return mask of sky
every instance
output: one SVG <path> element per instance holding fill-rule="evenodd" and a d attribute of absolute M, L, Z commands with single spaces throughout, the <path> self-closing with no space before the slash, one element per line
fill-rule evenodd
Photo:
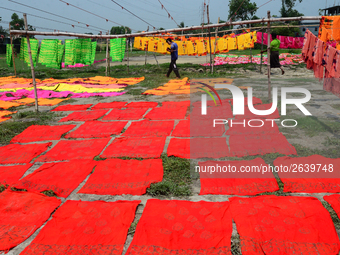
<path fill-rule="evenodd" d="M 104 33 L 113 27 L 123 25 L 131 28 L 132 32 L 145 31 L 149 25 L 151 31 L 153 26 L 157 29 L 161 27 L 167 29 L 176 28 L 180 22 L 184 22 L 185 26 L 194 26 L 198 25 L 202 22 L 203 4 L 204 0 L 0 0 L 0 17 L 3 19 L 0 25 L 8 29 L 8 24 L 14 11 L 22 18 L 23 16 L 22 11 L 27 13 L 28 24 L 32 25 L 38 31 L 51 31 L 55 30 L 79 33 L 90 33 L 97 34 L 101 31 Z M 326 7 L 326 2 L 328 7 L 339 4 L 340 0 L 303 0 L 302 3 L 297 3 L 295 8 L 306 16 L 318 16 L 319 10 Z M 229 11 L 229 0 L 205 0 L 209 3 L 210 23 L 217 23 L 218 17 L 222 20 L 227 20 Z M 257 10 L 256 15 L 261 18 L 267 16 L 267 11 L 270 10 L 272 15 L 280 15 L 279 10 L 281 6 L 281 0 L 252 0 L 259 6 L 264 5 Z M 168 18 L 168 14 L 161 6 L 160 1 L 174 19 Z M 42 10 L 43 12 L 21 5 L 22 4 Z M 140 18 L 138 18 L 126 11 L 128 10 Z M 55 16 L 51 14 L 59 15 L 60 17 Z M 72 5 L 79 7 L 77 8 L 73 7 Z M 34 16 L 40 16 L 40 18 Z"/>

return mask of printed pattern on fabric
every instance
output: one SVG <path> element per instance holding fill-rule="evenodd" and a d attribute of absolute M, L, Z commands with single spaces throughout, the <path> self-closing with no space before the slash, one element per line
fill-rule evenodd
<path fill-rule="evenodd" d="M 303 197 L 279 196 L 269 195 L 250 198 L 243 198 L 233 197 L 228 199 L 231 201 L 231 213 L 239 234 L 240 234 L 242 254 L 269 254 L 273 253 L 278 254 L 339 254 L 340 243 L 331 218 L 328 211 L 322 205 L 318 199 L 311 197 Z"/>
<path fill-rule="evenodd" d="M 25 165 L 5 166 L 0 166 L 0 184 L 5 185 L 10 185 L 13 183 L 17 182 L 32 165 L 33 164 L 25 164 Z"/>
<path fill-rule="evenodd" d="M 59 206 L 61 202 L 59 199 L 52 197 L 48 197 L 42 194 L 26 192 L 16 192 L 8 189 L 0 193 L 0 251 L 6 251 L 16 246 L 25 240 L 49 218 L 51 213 Z"/>
<path fill-rule="evenodd" d="M 207 161 L 198 163 L 199 169 L 201 188 L 200 195 L 212 194 L 221 195 L 254 195 L 266 192 L 273 192 L 279 190 L 279 187 L 275 178 L 272 172 L 268 171 L 264 173 L 255 171 L 242 173 L 243 170 L 241 168 L 245 169 L 249 166 L 249 169 L 261 169 L 262 166 L 266 166 L 265 160 L 259 158 L 247 161 Z M 233 168 L 236 170 L 227 170 Z"/>
<path fill-rule="evenodd" d="M 162 181 L 163 175 L 162 159 L 135 160 L 109 159 L 104 161 L 99 162 L 94 172 L 87 181 L 78 193 L 96 194 L 105 195 L 119 195 L 123 194 L 140 195 L 144 194 L 151 183 L 154 183 Z"/>
<path fill-rule="evenodd" d="M 230 254 L 230 242 L 232 230 L 232 222 L 230 214 L 228 210 L 229 202 L 208 202 L 202 201 L 198 202 L 194 202 L 175 200 L 163 200 L 149 199 L 147 203 L 137 227 L 133 240 L 126 254 L 143 254 L 144 251 L 149 251 L 153 254 Z"/>
<path fill-rule="evenodd" d="M 327 158 L 319 155 L 314 155 L 312 156 L 296 158 L 288 157 L 279 157 L 274 161 L 274 165 L 281 168 L 287 167 L 285 168 L 289 171 L 279 171 L 278 174 L 284 185 L 284 192 L 292 192 L 315 193 L 324 193 L 328 192 L 335 193 L 340 192 L 340 171 L 339 173 L 340 165 L 340 159 Z"/>
<path fill-rule="evenodd" d="M 92 202 L 78 201 L 69 201 L 64 203 L 54 214 L 52 219 L 43 228 L 32 242 L 21 254 L 26 255 L 45 254 L 51 252 L 51 254 L 100 254 L 104 255 L 115 254 L 119 255 L 122 254 L 128 230 L 135 216 L 135 211 L 140 201 L 120 201 L 112 202 L 96 201 Z"/>

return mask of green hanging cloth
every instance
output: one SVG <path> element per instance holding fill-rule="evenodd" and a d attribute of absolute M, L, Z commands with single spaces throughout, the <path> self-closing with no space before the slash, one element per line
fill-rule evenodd
<path fill-rule="evenodd" d="M 81 54 L 81 59 L 80 63 L 87 65 L 90 65 L 91 63 L 91 57 L 92 53 L 91 46 L 91 39 L 89 38 L 85 38 L 87 39 L 78 39 L 81 40 L 81 50 L 82 56 Z"/>
<path fill-rule="evenodd" d="M 122 62 L 123 58 L 124 59 L 126 45 L 126 38 L 116 38 L 114 39 L 110 39 L 110 56 L 112 59 L 112 61 L 117 61 Z"/>
<path fill-rule="evenodd" d="M 28 51 L 27 38 L 21 38 L 20 53 L 20 54 L 19 58 L 23 60 L 30 66 L 30 61 Z M 37 58 L 38 54 L 39 42 L 37 39 L 28 39 L 30 40 L 31 52 L 32 57 L 33 65 L 36 66 Z"/>
<path fill-rule="evenodd" d="M 12 45 L 11 44 L 7 44 L 6 47 L 6 62 L 8 67 L 13 67 L 12 49 Z"/>
<path fill-rule="evenodd" d="M 95 59 L 96 50 L 97 42 L 95 41 L 96 42 L 92 42 L 91 45 L 91 52 L 92 50 L 91 54 L 92 52 L 91 57 L 91 64 L 93 64 Z"/>
<path fill-rule="evenodd" d="M 73 65 L 75 64 L 74 59 L 75 61 L 75 40 L 73 39 L 66 39 L 65 42 L 65 66 L 68 65 Z"/>
<path fill-rule="evenodd" d="M 61 63 L 63 58 L 65 47 L 65 45 L 63 45 L 61 40 L 59 40 L 58 45 L 57 63 L 60 67 L 61 69 Z"/>

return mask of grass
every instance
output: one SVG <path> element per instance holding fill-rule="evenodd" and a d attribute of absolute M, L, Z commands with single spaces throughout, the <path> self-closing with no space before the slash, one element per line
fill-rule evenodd
<path fill-rule="evenodd" d="M 0 193 L 4 191 L 7 187 L 1 184 L 0 185 Z"/>
<path fill-rule="evenodd" d="M 167 157 L 166 155 L 162 155 L 163 167 L 164 171 L 163 182 L 151 184 L 151 187 L 147 190 L 147 194 L 154 196 L 177 196 L 175 197 L 189 196 L 193 193 L 190 186 L 192 182 L 190 175 L 190 161 L 187 159 L 183 159 L 175 157 Z"/>
<path fill-rule="evenodd" d="M 340 222 L 339 218 L 337 214 L 328 202 L 324 201 L 323 203 L 322 201 L 323 206 L 327 209 L 330 214 L 331 217 L 334 225 L 336 229 L 340 229 Z"/>
<path fill-rule="evenodd" d="M 312 137 L 318 135 L 319 133 L 326 132 L 337 135 L 340 135 L 340 122 L 330 121 L 323 119 L 318 118 L 314 116 L 307 116 L 303 117 L 296 117 L 292 119 L 295 119 L 298 123 L 297 128 L 298 128 L 304 131 L 306 135 Z"/>
<path fill-rule="evenodd" d="M 47 196 L 52 197 L 57 197 L 57 196 L 54 192 L 53 190 L 45 190 L 47 191 L 42 191 L 41 193 Z"/>
<path fill-rule="evenodd" d="M 340 110 L 340 104 L 335 104 L 331 105 L 334 109 L 339 110 Z"/>
<path fill-rule="evenodd" d="M 21 133 L 27 128 L 32 125 L 44 125 L 48 124 L 53 121 L 59 116 L 57 113 L 51 112 L 41 112 L 37 113 L 33 111 L 28 111 L 24 112 L 20 112 L 12 116 L 14 121 L 7 121 L 0 124 L 0 144 L 5 145 L 9 143 L 13 137 Z"/>

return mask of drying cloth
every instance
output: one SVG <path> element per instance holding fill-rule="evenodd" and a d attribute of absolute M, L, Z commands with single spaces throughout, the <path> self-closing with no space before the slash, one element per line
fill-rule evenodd
<path fill-rule="evenodd" d="M 31 66 L 30 62 L 30 58 L 28 53 L 28 49 L 27 38 L 22 37 L 21 39 L 20 50 L 19 59 L 23 60 L 29 65 L 27 66 Z M 36 39 L 29 39 L 31 52 L 32 61 L 34 66 L 36 66 L 39 44 L 39 41 Z"/>
<path fill-rule="evenodd" d="M 86 93 L 74 93 L 72 97 L 71 95 L 71 98 L 86 98 L 98 96 L 105 97 L 110 97 L 119 96 L 124 94 L 127 92 L 116 93 L 118 92 L 113 92 L 97 93 L 90 93 L 84 92 Z"/>
<path fill-rule="evenodd" d="M 15 112 L 3 110 L 2 112 L 0 109 L 0 118 L 2 118 L 9 115 L 16 113 L 18 112 L 16 110 Z"/>
<path fill-rule="evenodd" d="M 192 119 L 191 126 L 197 125 L 201 125 L 201 122 L 206 121 L 210 121 L 210 125 L 211 129 L 213 127 L 214 119 L 224 119 L 233 118 L 233 114 L 231 106 L 228 101 L 222 103 L 222 106 L 219 102 L 215 107 L 215 104 L 208 100 L 207 105 L 207 113 L 206 115 L 202 115 L 202 108 L 195 105 L 192 109 L 192 111 L 189 116 L 188 119 Z"/>
<path fill-rule="evenodd" d="M 66 100 L 69 100 L 67 99 L 51 99 L 39 98 L 38 100 L 38 104 L 41 106 L 53 106 L 58 104 Z"/>
<path fill-rule="evenodd" d="M 204 138 L 182 139 L 172 138 L 168 147 L 167 152 L 167 156 L 174 156 L 182 158 L 192 159 L 201 158 L 216 158 L 214 159 L 230 156 L 229 150 L 225 136 L 221 138 Z"/>
<path fill-rule="evenodd" d="M 273 164 L 281 169 L 287 169 L 284 171 L 279 171 L 278 174 L 284 185 L 284 192 L 311 193 L 336 193 L 340 192 L 340 159 L 334 159 L 328 158 L 318 155 L 311 156 L 298 158 L 284 157 L 277 158 Z"/>
<path fill-rule="evenodd" d="M 106 148 L 101 156 L 103 158 L 125 157 L 140 158 L 159 158 L 163 151 L 165 143 L 166 137 L 151 137 L 147 138 L 131 137 L 121 137 L 117 138 Z"/>
<path fill-rule="evenodd" d="M 136 195 L 142 195 L 146 193 L 146 189 L 149 188 L 151 183 L 161 182 L 163 178 L 163 172 L 162 159 L 132 160 L 110 159 L 98 162 L 98 164 L 94 172 L 83 186 L 78 193 L 102 195 L 121 195 L 125 194 Z"/>
<path fill-rule="evenodd" d="M 133 102 L 129 103 L 126 107 L 127 108 L 153 108 L 158 106 L 158 103 L 156 102 Z"/>
<path fill-rule="evenodd" d="M 193 78 L 195 79 L 190 79 L 190 85 L 193 86 L 195 85 L 204 88 L 204 86 L 200 83 L 203 83 L 210 86 L 215 86 L 215 84 L 232 84 L 233 80 L 234 79 L 220 78 Z M 218 89 L 214 88 L 217 90 L 221 90 L 222 89 Z"/>
<path fill-rule="evenodd" d="M 322 18 L 320 22 L 319 33 L 319 38 L 324 39 L 325 39 L 328 41 L 339 41 L 340 39 L 340 34 L 338 30 L 339 30 L 340 26 L 340 20 L 338 16 L 322 16 Z M 327 29 L 328 35 L 326 38 L 322 38 L 321 34 L 322 35 L 325 29 L 326 31 Z"/>
<path fill-rule="evenodd" d="M 138 120 L 142 118 L 148 109 L 146 108 L 136 108 L 122 109 L 124 110 L 114 108 L 114 109 L 111 110 L 110 113 L 105 116 L 104 116 L 102 120 Z"/>
<path fill-rule="evenodd" d="M 245 125 L 241 124 L 233 124 L 231 128 L 229 123 L 228 122 L 229 128 L 226 133 L 226 135 L 257 135 L 276 134 L 280 134 L 279 129 L 276 123 L 271 121 L 267 121 L 259 119 L 255 120 L 247 120 L 246 124 Z"/>
<path fill-rule="evenodd" d="M 38 86 L 39 89 L 44 90 L 51 90 L 56 92 L 69 91 L 75 93 L 94 93 L 113 92 L 118 92 L 123 90 L 124 89 L 110 88 L 96 88 L 95 86 L 91 88 L 88 88 L 81 85 L 76 84 L 72 84 L 61 83 L 51 86 Z M 0 89 L 0 91 L 9 91 L 13 90 L 14 91 L 18 89 Z M 33 90 L 33 88 L 26 88 L 29 90 Z"/>
<path fill-rule="evenodd" d="M 141 218 L 138 223 L 134 237 L 126 255 L 139 254 L 160 254 L 164 255 L 171 254 L 231 254 L 231 248 L 232 220 L 229 211 L 229 202 L 206 202 L 204 201 L 194 202 L 175 200 L 163 200 L 149 199 L 147 202 Z"/>
<path fill-rule="evenodd" d="M 26 192 L 16 192 L 8 189 L 1 193 L 0 194 L 0 251 L 7 251 L 26 240 L 30 236 L 46 221 L 47 221 L 53 211 L 59 206 L 61 202 L 59 199 L 41 194 Z"/>
<path fill-rule="evenodd" d="M 10 107 L 15 107 L 20 106 L 20 104 L 15 102 L 11 102 L 3 101 L 0 100 L 0 108 L 7 109 L 12 108 Z"/>
<path fill-rule="evenodd" d="M 59 106 L 52 110 L 53 111 L 84 111 L 88 109 L 88 108 L 92 106 L 92 104 L 85 104 L 81 105 L 63 105 Z"/>
<path fill-rule="evenodd" d="M 295 148 L 288 142 L 285 136 L 281 133 L 277 134 L 253 135 L 231 135 L 229 138 L 230 151 L 230 155 L 236 157 L 240 157 L 256 155 L 263 155 L 273 153 L 278 153 L 286 155 L 297 155 Z"/>
<path fill-rule="evenodd" d="M 126 38 L 116 38 L 114 39 L 110 39 L 110 56 L 112 59 L 112 61 L 117 61 L 122 62 L 123 58 L 124 59 L 126 44 Z"/>
<path fill-rule="evenodd" d="M 171 136 L 176 137 L 201 137 L 199 136 L 206 137 L 218 137 L 222 136 L 225 131 L 224 125 L 217 125 L 213 128 L 213 120 L 204 120 L 202 121 L 195 118 L 195 119 L 191 118 L 190 120 L 181 120 L 176 126 Z"/>
<path fill-rule="evenodd" d="M 61 136 L 66 133 L 73 129 L 77 125 L 63 125 L 57 126 L 37 125 L 32 125 L 27 128 L 21 133 L 13 138 L 10 143 L 25 143 L 41 141 L 54 140 L 60 140 Z"/>
<path fill-rule="evenodd" d="M 163 102 L 163 106 L 154 108 L 149 112 L 146 114 L 145 118 L 151 120 L 165 120 L 180 119 L 184 119 L 187 112 L 187 107 L 185 106 L 179 106 L 173 105 L 175 106 L 169 105 L 164 105 L 164 103 Z"/>
<path fill-rule="evenodd" d="M 10 117 L 2 117 L 1 119 L 0 117 L 0 122 L 3 122 L 8 120 L 12 118 Z"/>
<path fill-rule="evenodd" d="M 5 185 L 10 185 L 18 181 L 24 174 L 32 165 L 33 164 L 25 164 L 25 165 L 5 166 L 0 166 L 0 184 Z"/>
<path fill-rule="evenodd" d="M 24 145 L 16 144 L 11 144 L 4 146 L 0 147 L 0 164 L 9 164 L 24 163 L 28 163 L 33 159 L 39 155 L 47 150 L 49 146 L 53 145 L 50 141 L 49 143 L 31 144 Z"/>
<path fill-rule="evenodd" d="M 266 115 L 256 115 L 249 111 L 248 107 L 245 107 L 244 110 L 244 115 L 236 115 L 235 118 L 239 120 L 240 119 L 280 119 L 279 111 L 276 107 L 275 110 L 272 114 Z M 253 107 L 257 110 L 268 110 L 272 108 L 272 104 L 260 104 L 262 105 L 257 105 Z"/>
<path fill-rule="evenodd" d="M 157 87 L 157 88 L 145 91 L 143 94 L 163 95 L 172 94 L 190 94 L 190 88 L 187 77 L 184 78 L 180 80 L 178 79 L 173 79 L 171 80 L 167 83 L 162 86 Z"/>
<path fill-rule="evenodd" d="M 92 159 L 96 156 L 100 154 L 110 140 L 110 137 L 105 139 L 98 139 L 71 141 L 62 140 L 57 143 L 51 150 L 44 155 L 38 158 L 37 162 L 43 162 L 60 161 L 78 159 Z"/>
<path fill-rule="evenodd" d="M 236 224 L 237 230 L 240 235 L 241 243 L 242 255 L 259 254 L 321 254 L 323 255 L 338 254 L 340 245 L 339 240 L 329 213 L 322 205 L 318 199 L 311 197 L 303 197 L 277 196 L 271 195 L 269 196 L 260 196 L 252 198 L 241 198 L 235 197 L 229 198 L 232 217 Z"/>
<path fill-rule="evenodd" d="M 156 137 L 169 136 L 174 126 L 174 121 L 157 121 L 141 120 L 143 121 L 133 122 L 131 124 L 124 133 L 124 136 L 147 137 Z"/>
<path fill-rule="evenodd" d="M 94 110 L 103 109 L 108 109 L 115 108 L 119 109 L 123 108 L 123 106 L 128 102 L 112 102 L 108 103 L 99 103 L 95 105 L 90 109 Z"/>
<path fill-rule="evenodd" d="M 28 175 L 12 186 L 18 189 L 25 189 L 30 192 L 41 192 L 45 191 L 52 190 L 57 196 L 66 198 L 70 195 L 73 190 L 77 188 L 82 181 L 90 174 L 97 163 L 97 161 L 87 160 L 80 159 L 82 160 L 71 160 L 70 162 L 48 163 L 44 164 L 32 173 Z"/>
<path fill-rule="evenodd" d="M 13 67 L 13 59 L 12 54 L 13 46 L 11 44 L 7 44 L 6 47 L 6 62 L 8 67 Z"/>
<path fill-rule="evenodd" d="M 63 118 L 58 122 L 76 121 L 91 121 L 96 120 L 105 115 L 108 111 L 109 110 L 94 110 L 90 111 L 84 111 L 74 112 Z"/>
<path fill-rule="evenodd" d="M 217 195 L 254 195 L 266 192 L 273 192 L 279 190 L 279 187 L 273 173 L 268 170 L 265 172 L 261 172 L 263 166 L 267 167 L 267 166 L 264 160 L 260 158 L 256 158 L 256 159 L 244 161 L 213 161 L 199 162 L 199 168 L 194 171 L 199 171 L 201 187 L 200 195 L 206 195 L 210 194 Z"/>
<path fill-rule="evenodd" d="M 112 135 L 119 135 L 128 122 L 126 121 L 105 122 L 95 121 L 88 121 L 83 124 L 78 128 L 74 131 L 66 135 L 65 138 L 100 138 L 109 137 Z"/>
<path fill-rule="evenodd" d="M 113 202 L 95 201 L 91 202 L 85 201 L 66 201 L 56 212 L 51 219 L 32 242 L 21 254 L 24 255 L 32 255 L 43 254 L 50 251 L 53 254 L 95 254 L 108 255 L 113 254 L 118 255 L 122 254 L 128 230 L 135 216 L 136 209 L 140 201 L 121 201 Z"/>

